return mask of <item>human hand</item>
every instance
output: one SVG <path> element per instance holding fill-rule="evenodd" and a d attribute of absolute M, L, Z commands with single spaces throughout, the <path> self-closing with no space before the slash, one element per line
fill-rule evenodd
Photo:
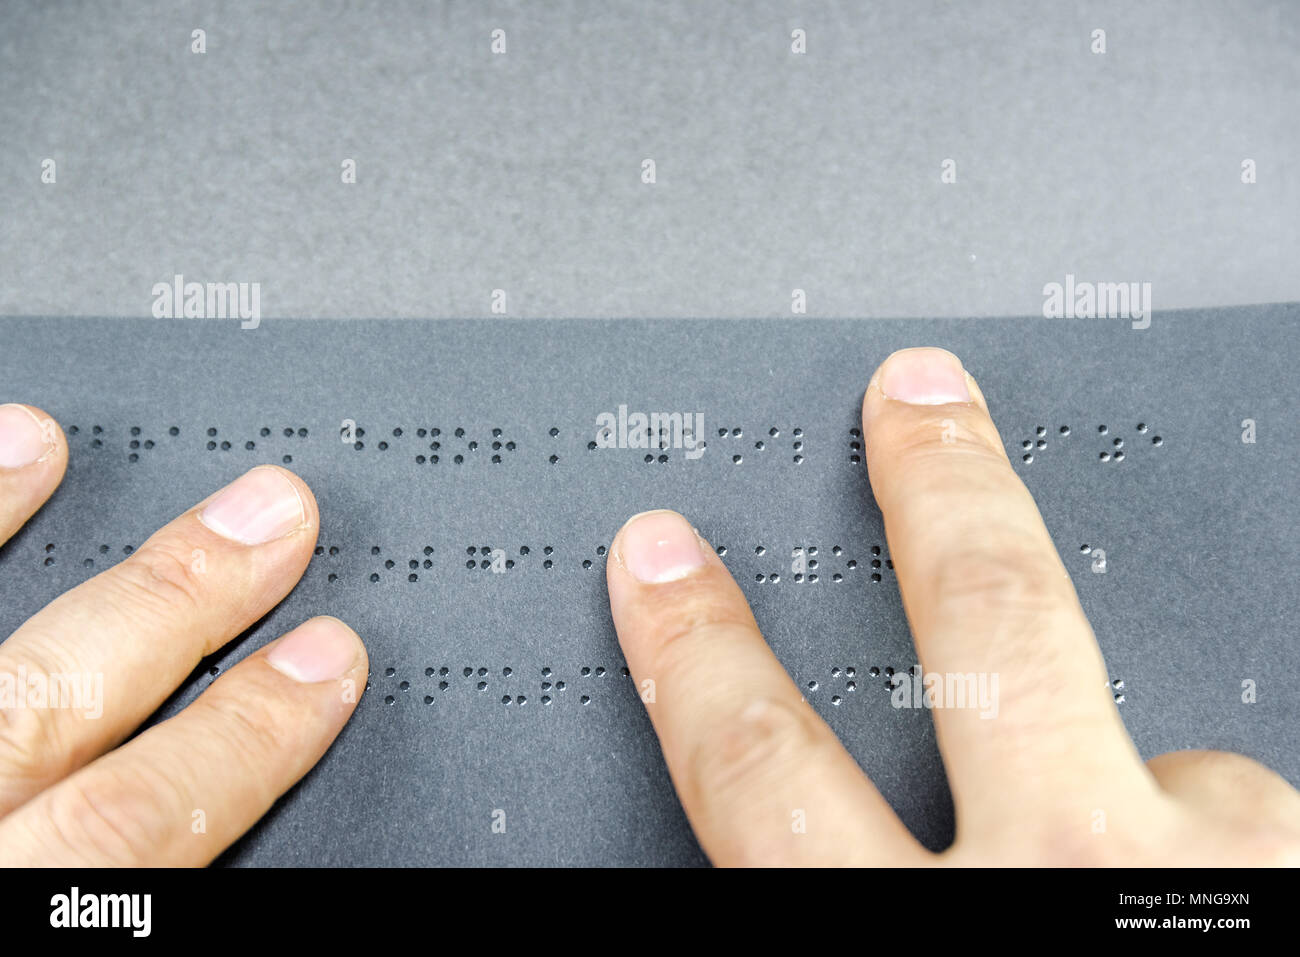
<path fill-rule="evenodd" d="M 366 682 L 369 661 L 354 631 L 334 618 L 314 617 L 234 666 L 182 712 L 121 744 L 195 668 L 199 661 L 250 627 L 285 597 L 308 567 L 320 520 L 312 493 L 298 476 L 276 466 L 257 467 L 161 529 L 125 560 L 52 601 L 0 645 L 0 691 L 7 679 L 15 700 L 0 706 L 0 866 L 206 865 L 247 829 L 320 758 L 348 719 Z M 0 405 L 0 545 L 10 538 L 50 496 L 63 477 L 69 451 L 59 425 L 38 408 Z M 78 707 L 52 707 L 59 681 Z"/>
<path fill-rule="evenodd" d="M 996 718 L 982 717 L 979 708 L 937 707 L 932 711 L 956 810 L 957 836 L 953 846 L 937 856 L 920 846 L 799 691 L 761 637 L 745 598 L 712 548 L 676 513 L 658 510 L 631 518 L 613 542 L 606 572 L 614 622 L 636 686 L 653 679 L 654 701 L 647 704 L 675 787 L 701 845 L 716 865 L 1211 865 L 1300 864 L 1300 794 L 1275 773 L 1240 754 L 1184 750 L 1142 762 L 1117 714 L 1098 647 L 1036 506 L 1011 467 L 980 390 L 955 356 L 938 349 L 895 352 L 877 371 L 866 388 L 862 416 L 867 465 L 924 674 L 997 675 L 1000 698 Z"/>

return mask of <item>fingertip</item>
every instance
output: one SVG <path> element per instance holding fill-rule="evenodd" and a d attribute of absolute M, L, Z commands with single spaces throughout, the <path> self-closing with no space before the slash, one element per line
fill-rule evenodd
<path fill-rule="evenodd" d="M 657 509 L 636 514 L 627 520 L 616 536 L 610 549 L 615 560 L 612 564 L 643 585 L 660 585 L 685 578 L 708 563 L 708 547 L 691 523 L 680 513 L 666 509 Z"/>
<path fill-rule="evenodd" d="M 274 642 L 267 650 L 265 656 L 268 664 L 297 683 L 308 684 L 339 680 L 368 669 L 368 656 L 359 635 L 348 625 L 335 617 L 324 615 L 309 619 Z"/>

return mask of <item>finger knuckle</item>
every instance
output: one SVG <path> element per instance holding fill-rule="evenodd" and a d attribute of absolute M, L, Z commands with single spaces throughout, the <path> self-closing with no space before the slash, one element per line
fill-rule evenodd
<path fill-rule="evenodd" d="M 286 723 L 271 701 L 258 693 L 227 694 L 208 703 L 207 710 L 212 733 L 220 737 L 233 756 L 233 762 L 255 772 L 254 777 L 265 777 L 262 773 L 266 768 L 276 766 L 285 755 L 293 752 L 297 738 L 295 727 L 290 723 Z"/>
<path fill-rule="evenodd" d="M 799 706 L 780 699 L 764 698 L 746 702 L 729 718 L 719 721 L 696 742 L 688 760 L 688 778 L 697 796 L 719 807 L 733 806 L 767 790 L 769 784 L 782 778 L 792 762 L 815 744 L 815 738 L 807 715 L 800 713 Z"/>
<path fill-rule="evenodd" d="M 203 556 L 196 557 L 196 548 L 184 542 L 169 541 L 148 544 L 114 569 L 109 581 L 114 598 L 130 606 L 145 609 L 152 614 L 167 614 L 193 611 L 202 605 L 205 593 Z"/>
<path fill-rule="evenodd" d="M 1037 619 L 1059 611 L 1066 592 L 1064 574 L 1055 563 L 1038 548 L 1024 543 L 1014 543 L 1002 548 L 979 545 L 940 554 L 933 573 L 934 593 L 939 601 L 962 618 L 1009 620 Z"/>
<path fill-rule="evenodd" d="M 0 780 L 41 780 L 54 765 L 52 756 L 60 754 L 61 750 L 53 739 L 53 723 L 40 711 L 29 708 L 0 708 Z"/>
<path fill-rule="evenodd" d="M 169 790 L 163 777 L 138 770 L 128 773 L 100 770 L 89 780 L 79 781 L 74 778 L 48 792 L 47 819 L 57 840 L 70 850 L 75 858 L 118 866 L 141 866 L 158 857 L 170 838 L 170 825 L 177 817 L 177 812 L 164 806 L 164 796 Z"/>

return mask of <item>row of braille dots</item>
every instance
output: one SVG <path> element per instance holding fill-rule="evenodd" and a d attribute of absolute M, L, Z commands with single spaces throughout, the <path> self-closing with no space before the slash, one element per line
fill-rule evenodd
<path fill-rule="evenodd" d="M 138 426 L 133 426 L 129 428 L 130 437 L 128 444 L 128 462 L 137 463 L 140 458 L 140 452 L 155 449 L 156 442 L 150 438 L 142 438 L 142 428 Z M 99 425 L 92 425 L 91 430 L 92 439 L 89 446 L 94 449 L 104 449 L 104 428 Z M 80 427 L 74 424 L 68 426 L 65 432 L 70 438 L 80 434 Z M 168 430 L 168 435 L 174 438 L 180 434 L 179 426 L 171 426 Z"/>
<path fill-rule="evenodd" d="M 230 451 L 235 446 L 231 441 L 220 439 L 218 427 L 211 426 L 206 429 L 207 438 L 206 449 L 210 451 Z M 306 439 L 309 435 L 308 429 L 304 427 L 284 427 L 281 432 L 284 438 L 299 438 Z M 257 444 L 255 440 L 250 439 L 243 442 L 243 448 L 247 451 L 253 451 L 257 449 Z M 262 426 L 259 431 L 259 436 L 264 439 L 268 438 L 273 434 L 273 430 L 267 426 Z M 291 464 L 293 460 L 291 454 L 283 454 L 282 459 L 283 464 Z"/>
<path fill-rule="evenodd" d="M 539 687 L 541 694 L 539 700 L 543 706 L 551 705 L 555 694 L 563 694 L 569 688 L 565 680 L 556 678 L 552 667 L 542 667 Z M 461 678 L 471 680 L 477 693 L 488 693 L 490 689 L 489 670 L 485 665 L 475 668 L 467 666 L 460 671 Z M 443 666 L 439 668 L 428 667 L 423 671 L 426 678 L 438 678 L 437 690 L 444 693 L 450 691 L 454 682 L 451 667 Z M 609 674 L 604 666 L 585 666 L 580 669 L 580 679 L 603 678 Z M 525 694 L 504 694 L 500 700 L 503 705 L 527 706 L 528 698 Z M 409 680 L 400 680 L 395 689 L 403 695 L 411 691 L 412 686 Z M 514 668 L 507 666 L 500 669 L 503 682 L 515 677 L 516 673 Z M 384 698 L 385 705 L 394 705 L 400 695 L 389 693 Z M 396 677 L 396 668 L 387 667 L 383 676 L 390 679 Z M 591 701 L 590 695 L 584 694 L 579 696 L 580 705 L 587 706 Z M 433 694 L 424 694 L 423 703 L 430 706 L 436 699 Z M 625 666 L 618 671 L 622 677 L 630 677 L 630 670 Z M 372 683 L 367 682 L 367 690 L 371 690 Z"/>
<path fill-rule="evenodd" d="M 43 567 L 51 567 L 57 564 L 55 555 L 56 549 L 56 543 L 47 543 L 43 548 L 44 556 L 42 563 Z M 108 544 L 100 544 L 97 549 L 97 553 L 102 556 L 107 556 L 115 550 Z M 81 563 L 84 568 L 94 568 L 96 564 L 96 559 L 92 557 L 84 557 Z M 121 554 L 128 557 L 134 550 L 134 546 L 126 545 L 121 548 Z M 104 562 L 110 561 L 105 557 Z"/>
<path fill-rule="evenodd" d="M 844 680 L 844 688 L 847 693 L 857 692 L 858 684 L 858 673 L 856 667 L 848 666 L 843 669 L 837 666 L 831 666 L 831 674 L 833 678 Z M 895 685 L 894 679 L 897 671 L 892 667 L 879 667 L 873 666 L 867 670 L 867 676 L 873 678 L 884 677 L 885 681 L 882 686 L 888 692 L 893 692 Z M 1123 704 L 1126 699 L 1124 693 L 1125 683 L 1122 678 L 1112 678 L 1109 683 L 1116 705 Z M 819 690 L 820 684 L 815 678 L 806 683 L 807 694 L 812 694 Z M 843 702 L 842 695 L 836 694 L 831 696 L 831 705 L 840 706 Z M 919 675 L 919 666 L 914 665 L 906 672 L 914 676 Z"/>
<path fill-rule="evenodd" d="M 1099 451 L 1099 462 L 1117 462 L 1125 460 L 1124 439 L 1120 436 L 1115 436 L 1109 440 L 1110 448 Z M 1149 440 L 1153 446 L 1158 447 L 1164 444 L 1163 438 L 1158 435 L 1152 435 Z M 1150 431 L 1146 423 L 1137 423 L 1136 430 L 1139 434 L 1144 436 Z M 1109 432 L 1108 427 L 1103 424 L 1097 427 L 1098 436 L 1106 436 Z"/>
<path fill-rule="evenodd" d="M 488 570 L 503 567 L 507 570 L 513 569 L 516 563 L 514 559 L 505 557 L 507 553 L 506 549 L 487 545 L 477 546 L 468 546 L 466 550 L 468 557 L 464 565 L 468 569 Z M 542 568 L 549 570 L 554 567 L 554 546 L 547 545 L 542 548 Z M 521 559 L 530 557 L 534 552 L 529 545 L 521 545 L 516 552 Z M 598 558 L 603 557 L 607 554 L 607 546 L 598 544 L 593 551 Z M 582 569 L 591 569 L 595 562 L 590 558 L 584 558 L 581 563 Z M 476 558 L 476 553 L 482 557 Z"/>
<path fill-rule="evenodd" d="M 767 431 L 766 438 L 760 437 L 754 443 L 754 451 L 761 454 L 775 449 L 777 439 L 783 434 L 778 426 L 772 426 Z M 792 460 L 794 464 L 802 464 L 804 460 L 804 432 L 802 428 L 794 428 L 791 432 L 791 442 Z M 722 427 L 717 430 L 720 439 L 742 439 L 744 435 L 743 427 Z M 732 463 L 739 466 L 745 461 L 742 453 L 737 452 L 732 455 Z"/>
<path fill-rule="evenodd" d="M 830 673 L 833 678 L 844 680 L 844 690 L 848 693 L 855 693 L 858 689 L 859 674 L 856 666 L 847 666 L 842 669 L 838 666 L 831 666 Z M 891 666 L 882 667 L 872 666 L 865 673 L 865 677 L 874 678 L 884 677 L 885 681 L 882 686 L 887 691 L 892 691 L 895 669 Z M 821 687 L 820 681 L 811 678 L 806 684 L 806 693 L 811 694 L 816 693 Z M 831 698 L 831 705 L 840 706 L 843 702 L 842 695 L 834 694 Z M 915 672 L 915 665 L 911 671 Z"/>
<path fill-rule="evenodd" d="M 791 551 L 791 571 L 785 573 L 781 572 L 756 573 L 755 578 L 756 583 L 780 583 L 783 574 L 790 574 L 795 583 L 817 583 L 821 577 L 819 547 L 815 545 L 803 546 L 795 545 Z M 883 569 L 893 569 L 892 559 L 882 558 L 881 545 L 871 545 L 870 552 L 872 557 L 869 561 L 871 583 L 881 583 Z M 836 545 L 830 550 L 833 556 L 844 559 L 844 568 L 850 572 L 858 571 L 860 564 L 856 558 L 845 558 L 846 552 L 841 546 Z M 754 555 L 760 558 L 765 557 L 769 551 L 766 545 L 759 544 L 754 547 Z M 831 574 L 831 582 L 838 583 L 844 582 L 844 574 L 838 571 Z M 719 556 L 725 557 L 728 553 L 728 546 L 720 545 L 715 548 Z M 796 565 L 805 571 L 793 571 Z"/>
<path fill-rule="evenodd" d="M 452 433 L 453 438 L 464 441 L 464 451 L 454 453 L 450 460 L 453 464 L 463 465 L 486 447 L 492 453 L 489 458 L 492 464 L 503 464 L 505 453 L 514 453 L 519 449 L 516 440 L 507 438 L 502 428 L 491 428 L 490 433 L 491 438 L 480 443 L 478 439 L 470 437 L 464 428 L 456 427 Z M 415 430 L 416 439 L 429 440 L 427 452 L 416 453 L 414 459 L 417 464 L 439 464 L 447 453 L 443 446 L 444 437 L 440 427 L 420 427 Z M 364 427 L 357 427 L 354 432 L 355 440 L 352 447 L 359 452 L 366 447 L 363 440 L 365 433 Z M 400 440 L 408 434 L 402 427 L 395 427 L 391 432 L 391 439 Z M 387 451 L 395 445 L 386 438 L 378 442 L 375 447 L 379 451 Z M 548 432 L 552 438 L 559 436 L 559 429 L 553 426 Z M 553 465 L 559 461 L 558 455 L 552 454 L 549 460 Z"/>
<path fill-rule="evenodd" d="M 1048 448 L 1048 429 L 1044 426 L 1038 426 L 1035 431 L 1036 437 L 1022 440 L 1021 445 L 1023 451 L 1022 461 L 1027 464 L 1034 462 L 1034 450 L 1041 451 Z M 1118 435 L 1108 440 L 1112 448 L 1103 450 L 1099 454 L 1099 460 L 1103 462 L 1113 461 L 1117 462 L 1125 460 L 1124 439 Z M 1060 425 L 1057 433 L 1062 437 L 1067 437 L 1072 433 L 1069 425 Z M 1107 425 L 1099 424 L 1096 430 L 1098 435 L 1107 436 L 1110 431 Z M 1146 423 L 1138 423 L 1136 429 L 1139 434 L 1145 435 L 1150 430 Z M 1158 447 L 1163 445 L 1163 437 L 1154 434 L 1151 438 L 1151 444 Z"/>
<path fill-rule="evenodd" d="M 513 570 L 516 566 L 516 559 L 507 555 L 506 549 L 483 545 L 467 547 L 465 567 L 469 569 L 494 569 Z M 423 558 L 411 557 L 400 562 L 392 557 L 383 561 L 384 571 L 393 571 L 403 563 L 408 570 L 407 581 L 418 582 L 420 568 L 427 570 L 434 568 L 434 548 L 427 544 L 423 549 Z M 542 569 L 553 570 L 555 547 L 546 544 L 540 550 Z M 318 545 L 315 549 L 315 556 L 339 557 L 342 552 L 339 546 Z M 534 549 L 527 545 L 518 546 L 516 554 L 519 559 L 535 557 Z M 605 545 L 597 545 L 593 551 L 597 558 L 604 557 L 608 551 Z M 377 570 L 369 574 L 369 582 L 378 583 L 382 576 Z M 341 579 L 338 572 L 332 571 L 327 574 L 327 580 L 332 583 Z M 370 550 L 371 556 L 379 556 L 383 553 L 379 545 L 373 545 Z M 584 569 L 593 568 L 594 561 L 588 558 L 582 560 L 581 565 Z"/>

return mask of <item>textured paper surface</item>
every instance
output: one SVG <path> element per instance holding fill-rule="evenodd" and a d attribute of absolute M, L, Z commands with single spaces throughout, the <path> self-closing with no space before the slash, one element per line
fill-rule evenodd
<path fill-rule="evenodd" d="M 936 343 L 957 352 L 980 382 L 1016 467 L 1036 497 L 1125 698 L 1119 709 L 1144 756 L 1183 746 L 1239 749 L 1299 782 L 1295 574 L 1298 516 L 1295 358 L 1300 307 L 1292 305 L 1157 314 L 1147 331 L 1111 320 L 699 321 L 274 321 L 247 332 L 231 321 L 19 319 L 1 323 L 0 398 L 42 405 L 71 433 L 69 475 L 48 506 L 0 553 L 5 633 L 63 590 L 118 560 L 159 526 L 253 464 L 290 458 L 321 503 L 321 550 L 292 594 L 255 629 L 207 662 L 163 710 L 174 714 L 233 662 L 311 614 L 333 613 L 357 628 L 371 652 L 371 685 L 347 729 L 316 770 L 223 860 L 239 864 L 702 863 L 611 630 L 600 551 L 628 515 L 655 506 L 682 510 L 725 555 L 780 659 L 911 827 L 932 847 L 951 838 L 951 807 L 928 712 L 893 709 L 876 668 L 906 669 L 915 659 L 864 466 L 852 460 L 860 399 L 871 369 L 895 347 Z M 702 413 L 709 448 L 694 462 L 677 449 L 647 465 L 642 449 L 589 449 L 598 414 L 629 411 Z M 818 581 L 794 582 L 792 549 L 817 546 Z M 479 567 L 484 549 L 502 548 L 515 565 L 501 574 Z M 360 450 L 339 440 L 347 419 L 365 431 Z M 1241 703 L 1245 679 L 1257 683 L 1258 704 Z M 1256 421 L 1257 443 L 1241 442 L 1245 418 Z M 506 834 L 490 830 L 496 809 L 506 811 Z M 1106 573 L 1092 571 L 1097 548 L 1106 552 Z M 1121 438 L 1124 460 L 1101 462 Z"/>

